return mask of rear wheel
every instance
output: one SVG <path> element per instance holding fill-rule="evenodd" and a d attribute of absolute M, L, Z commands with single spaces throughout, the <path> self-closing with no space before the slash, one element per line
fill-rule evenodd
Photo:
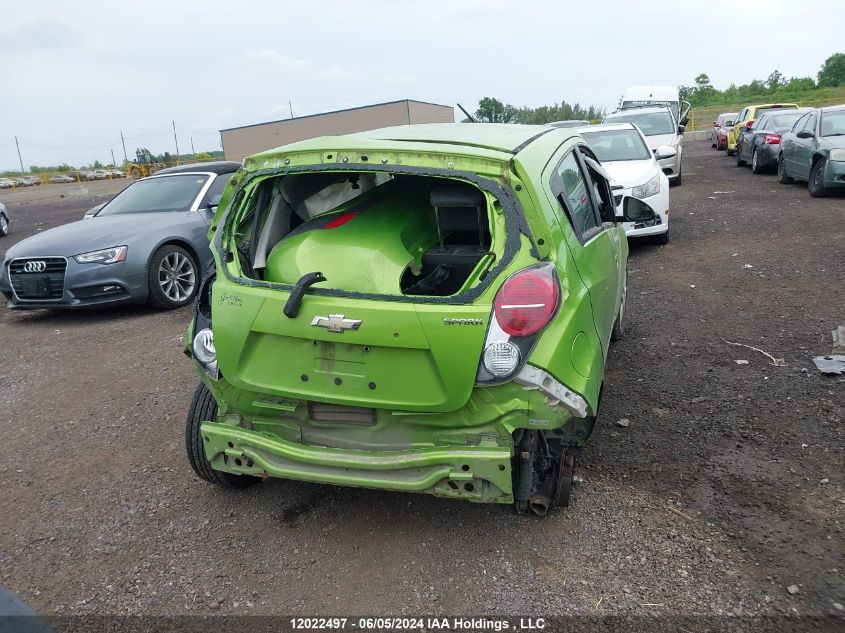
<path fill-rule="evenodd" d="M 217 404 L 212 394 L 204 384 L 200 383 L 196 389 L 189 409 L 186 426 L 186 450 L 189 463 L 198 476 L 207 481 L 227 488 L 240 489 L 247 487 L 259 481 L 259 478 L 247 475 L 240 475 L 214 470 L 206 457 L 200 428 L 203 421 L 212 421 L 216 419 L 217 411 Z"/>
<path fill-rule="evenodd" d="M 171 244 L 167 244 L 158 249 L 154 254 L 151 260 L 148 272 L 149 304 L 155 307 L 163 309 L 174 309 L 186 305 L 192 301 L 197 291 L 198 285 L 198 267 L 192 256 L 184 248 Z"/>
<path fill-rule="evenodd" d="M 778 180 L 780 184 L 790 184 L 794 182 L 793 178 L 787 175 L 784 158 L 782 153 L 778 155 L 777 168 Z"/>
<path fill-rule="evenodd" d="M 129 171 L 129 174 L 131 178 L 137 179 L 141 178 L 142 174 L 142 171 L 140 167 L 136 166 L 132 166 Z"/>
<path fill-rule="evenodd" d="M 808 191 L 812 197 L 821 197 L 825 196 L 827 192 L 824 186 L 824 181 L 825 159 L 819 158 L 812 166 L 808 182 Z"/>
<path fill-rule="evenodd" d="M 762 165 L 759 163 L 759 159 L 758 152 L 757 148 L 755 147 L 752 154 L 752 159 L 751 166 L 753 174 L 761 174 L 763 171 Z"/>
<path fill-rule="evenodd" d="M 8 218 L 4 214 L 0 213 L 0 237 L 8 235 L 9 231 L 9 225 Z"/>
<path fill-rule="evenodd" d="M 668 243 L 669 239 L 669 234 L 668 230 L 665 232 L 660 234 L 654 235 L 651 238 L 653 244 L 664 245 Z"/>

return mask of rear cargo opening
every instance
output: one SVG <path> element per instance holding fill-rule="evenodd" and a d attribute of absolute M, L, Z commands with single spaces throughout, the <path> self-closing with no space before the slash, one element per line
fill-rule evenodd
<path fill-rule="evenodd" d="M 468 182 L 455 179 L 383 172 L 310 172 L 263 179 L 251 192 L 235 232 L 235 246 L 244 276 L 256 280 L 293 285 L 310 273 L 321 272 L 326 279 L 318 287 L 367 294 L 415 296 L 452 296 L 477 283 L 495 261 L 493 219 L 498 203 L 493 196 Z"/>

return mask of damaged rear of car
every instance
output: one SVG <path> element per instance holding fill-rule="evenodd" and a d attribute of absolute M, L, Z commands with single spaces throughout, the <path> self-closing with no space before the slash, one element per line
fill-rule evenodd
<path fill-rule="evenodd" d="M 228 487 L 242 487 L 269 477 L 432 494 L 481 502 L 515 503 L 520 511 L 544 514 L 553 503 L 568 504 L 574 461 L 593 430 L 610 328 L 624 304 L 624 263 L 628 251 L 621 227 L 616 227 L 617 264 L 607 263 L 613 296 L 598 302 L 613 312 L 603 333 L 595 323 L 589 289 L 575 265 L 555 204 L 553 188 L 540 177 L 555 168 L 549 157 L 582 140 L 569 131 L 517 126 L 453 126 L 425 125 L 307 141 L 252 157 L 234 178 L 212 225 L 216 271 L 201 288 L 186 347 L 201 377 L 189 414 L 186 441 L 190 463 L 202 478 Z M 610 214 L 615 212 L 608 184 L 603 184 Z M 584 186 L 583 199 L 594 194 Z"/>

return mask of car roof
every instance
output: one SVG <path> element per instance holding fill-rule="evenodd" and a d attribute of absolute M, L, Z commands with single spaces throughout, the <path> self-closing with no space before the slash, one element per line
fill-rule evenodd
<path fill-rule="evenodd" d="M 507 160 L 532 144 L 539 138 L 550 134 L 561 143 L 577 135 L 572 128 L 557 128 L 541 125 L 482 123 L 462 123 L 440 124 L 434 123 L 388 127 L 346 135 L 317 137 L 266 151 L 249 158 L 259 161 L 271 160 L 292 151 L 322 151 L 328 147 L 340 151 L 347 149 L 386 149 L 425 151 L 436 151 L 434 146 L 444 145 L 444 152 L 482 155 L 499 160 Z"/>
<path fill-rule="evenodd" d="M 635 129 L 634 123 L 626 122 L 610 124 L 599 124 L 587 126 L 583 126 L 575 129 L 579 134 L 593 132 L 617 131 L 620 130 L 631 130 Z"/>
<path fill-rule="evenodd" d="M 623 110 L 620 110 L 605 116 L 605 120 L 608 119 L 621 116 L 629 116 L 641 114 L 648 114 L 661 112 L 671 114 L 671 110 L 666 106 L 657 106 L 651 107 L 643 107 L 631 108 Z"/>
<path fill-rule="evenodd" d="M 829 106 L 821 108 L 820 109 L 823 113 L 828 112 L 840 111 L 845 110 L 845 104 L 839 104 L 837 105 Z"/>
<path fill-rule="evenodd" d="M 175 174 L 189 172 L 204 172 L 218 174 L 223 174 L 235 172 L 241 167 L 241 163 L 233 161 L 214 161 L 212 162 L 194 163 L 166 168 L 159 171 L 154 175 L 165 174 Z"/>

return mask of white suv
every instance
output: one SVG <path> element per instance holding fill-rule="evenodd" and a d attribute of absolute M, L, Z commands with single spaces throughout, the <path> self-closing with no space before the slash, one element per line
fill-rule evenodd
<path fill-rule="evenodd" d="M 625 123 L 634 123 L 644 135 L 651 150 L 656 153 L 658 148 L 666 146 L 671 147 L 676 151 L 672 157 L 662 158 L 658 157 L 658 161 L 664 173 L 668 176 L 670 184 L 676 186 L 682 185 L 682 146 L 684 126 L 677 124 L 671 111 L 668 107 L 645 107 L 622 110 L 606 116 L 602 124 Z"/>

